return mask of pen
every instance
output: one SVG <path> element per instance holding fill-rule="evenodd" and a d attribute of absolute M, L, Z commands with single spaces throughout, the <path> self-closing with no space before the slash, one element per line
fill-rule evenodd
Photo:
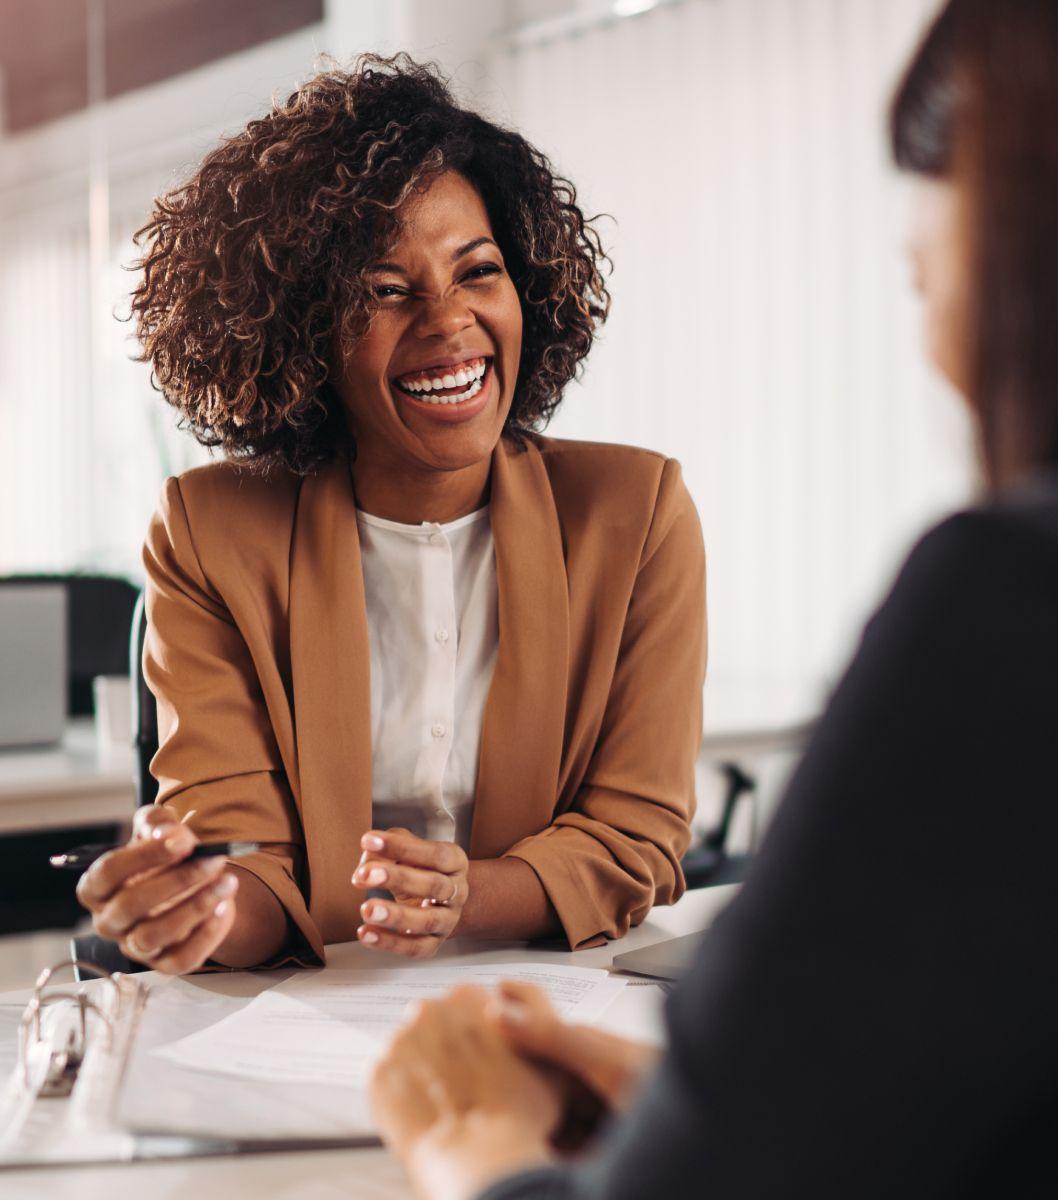
<path fill-rule="evenodd" d="M 109 851 L 123 847 L 127 843 L 80 845 L 64 853 L 54 855 L 49 858 L 50 866 L 60 869 L 84 870 Z M 230 841 L 231 842 L 199 843 L 182 861 L 191 861 L 214 857 L 238 858 L 258 851 L 261 844 L 254 842 Z"/>

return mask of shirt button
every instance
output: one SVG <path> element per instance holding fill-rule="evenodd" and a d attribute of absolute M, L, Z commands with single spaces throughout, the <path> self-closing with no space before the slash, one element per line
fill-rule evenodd
<path fill-rule="evenodd" d="M 438 643 L 443 644 L 447 642 L 449 634 L 446 628 L 439 628 L 435 630 L 435 639 Z"/>
<path fill-rule="evenodd" d="M 432 725 L 431 730 L 432 737 L 439 739 L 444 737 L 447 731 L 446 726 L 442 723 L 439 722 Z"/>

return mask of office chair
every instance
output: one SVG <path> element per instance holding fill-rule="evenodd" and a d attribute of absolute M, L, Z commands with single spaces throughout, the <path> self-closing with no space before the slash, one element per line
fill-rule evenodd
<path fill-rule="evenodd" d="M 755 790 L 757 781 L 734 762 L 721 763 L 720 769 L 726 779 L 726 790 L 720 818 L 716 826 L 704 835 L 702 841 L 688 851 L 682 862 L 687 888 L 691 889 L 743 882 L 751 856 L 747 854 L 732 855 L 727 851 L 726 843 L 733 814 L 739 800 Z"/>
<path fill-rule="evenodd" d="M 133 743 L 136 762 L 136 799 L 137 807 L 153 804 L 157 798 L 158 785 L 150 770 L 150 764 L 158 748 L 159 738 L 156 700 L 146 683 L 142 666 L 147 624 L 145 605 L 145 593 L 140 593 L 132 618 L 128 652 L 130 676 L 133 682 L 132 696 Z"/>
<path fill-rule="evenodd" d="M 137 807 L 153 804 L 157 797 L 158 785 L 150 771 L 150 763 L 158 748 L 157 703 L 145 680 L 142 667 L 143 649 L 147 627 L 144 593 L 140 592 L 135 602 L 127 640 L 127 661 L 132 684 L 133 747 L 135 754 L 134 780 Z M 150 969 L 124 955 L 116 943 L 94 933 L 71 938 L 71 958 L 96 965 L 100 971 L 132 973 Z M 75 972 L 78 979 L 83 978 L 78 967 Z"/>

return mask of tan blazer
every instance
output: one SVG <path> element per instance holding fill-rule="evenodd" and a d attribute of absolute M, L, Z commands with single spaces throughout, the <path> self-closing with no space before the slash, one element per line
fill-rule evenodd
<path fill-rule="evenodd" d="M 673 903 L 685 889 L 679 862 L 688 845 L 705 660 L 704 554 L 698 518 L 675 461 L 635 448 L 533 438 L 522 449 L 503 439 L 494 453 L 490 498 L 499 594 L 499 650 L 485 712 L 470 850 L 471 859 L 517 855 L 537 872 L 573 948 L 622 935 L 657 903 Z M 314 955 L 323 957 L 323 943 L 354 939 L 363 895 L 349 880 L 360 856 L 359 839 L 372 825 L 371 740 L 368 636 L 354 497 L 347 459 L 305 479 L 281 472 L 264 478 L 223 461 L 168 480 L 146 541 L 148 634 L 143 665 L 158 703 L 160 748 L 152 764 L 163 802 L 181 815 L 194 808 L 193 829 L 204 839 L 249 839 L 269 844 L 267 850 L 239 861 L 273 890 Z"/>

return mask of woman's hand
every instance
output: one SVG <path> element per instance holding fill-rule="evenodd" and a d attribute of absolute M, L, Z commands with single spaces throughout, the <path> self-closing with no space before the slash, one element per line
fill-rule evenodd
<path fill-rule="evenodd" d="M 488 1012 L 494 1003 L 482 989 L 462 986 L 441 1000 L 427 1001 L 412 1022 L 399 1032 L 376 1068 L 371 1085 L 371 1098 L 380 1133 L 398 1155 L 419 1195 L 434 1200 L 467 1200 L 504 1175 L 549 1161 L 548 1142 L 562 1115 L 556 1089 L 514 1052 Z"/>
<path fill-rule="evenodd" d="M 418 958 L 431 957 L 455 930 L 468 895 L 468 859 L 463 850 L 455 844 L 421 839 L 403 828 L 369 832 L 360 840 L 364 853 L 351 881 L 359 887 L 388 889 L 394 900 L 370 898 L 360 906 L 364 924 L 356 931 L 360 942 L 370 947 Z"/>
<path fill-rule="evenodd" d="M 653 1047 L 588 1027 L 564 1023 L 557 1015 L 544 992 L 532 985 L 505 979 L 500 986 L 500 1005 L 495 1019 L 512 1048 L 536 1063 L 553 1067 L 581 1083 L 609 1109 L 618 1112 L 629 1108 L 658 1060 L 659 1051 Z"/>
<path fill-rule="evenodd" d="M 77 888 L 78 899 L 93 915 L 95 932 L 117 942 L 126 956 L 167 974 L 181 974 L 199 968 L 227 936 L 235 919 L 238 880 L 222 857 L 185 862 L 198 840 L 189 828 L 176 822 L 165 808 L 150 806 L 136 811 L 133 834 L 128 844 L 101 857 L 82 875 Z"/>

